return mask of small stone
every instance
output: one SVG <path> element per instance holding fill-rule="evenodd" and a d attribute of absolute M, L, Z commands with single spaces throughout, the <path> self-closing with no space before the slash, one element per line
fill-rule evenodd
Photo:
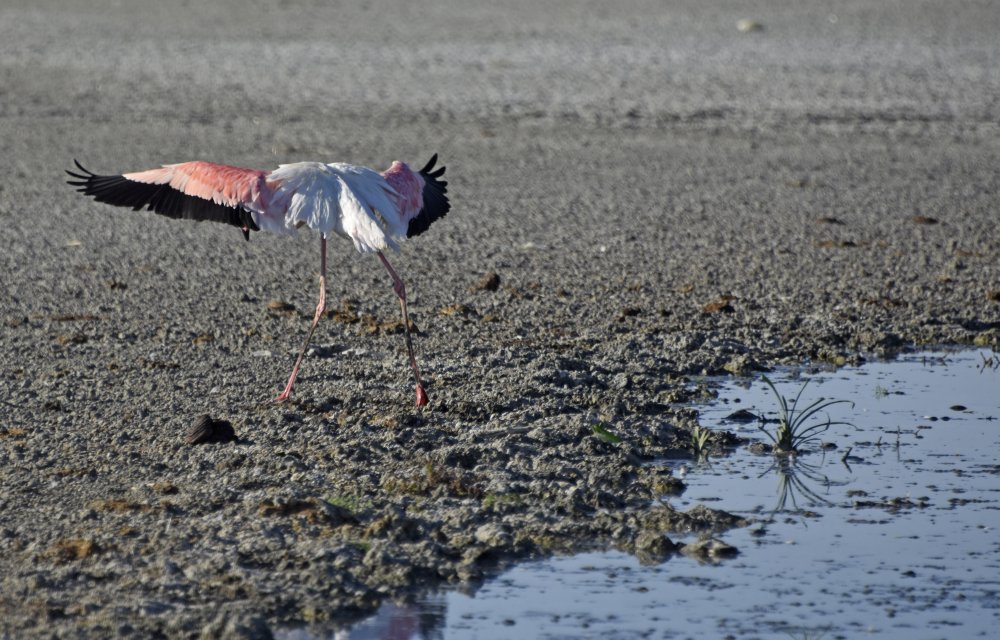
<path fill-rule="evenodd" d="M 169 481 L 160 481 L 162 482 L 157 482 L 152 485 L 153 490 L 164 495 L 170 495 L 178 493 L 179 490 L 176 485 Z"/>
<path fill-rule="evenodd" d="M 197 417 L 190 427 L 187 433 L 187 440 L 188 444 L 196 444 L 208 441 L 212 434 L 213 422 L 212 418 L 208 414 L 204 414 Z"/>
<path fill-rule="evenodd" d="M 266 306 L 269 311 L 280 313 L 290 313 L 295 311 L 295 307 L 293 304 L 278 300 L 273 300 Z"/>
<path fill-rule="evenodd" d="M 741 33 L 749 33 L 763 30 L 763 25 L 756 21 L 749 19 L 741 19 L 737 21 L 736 26 L 737 30 Z"/>
<path fill-rule="evenodd" d="M 760 420 L 759 416 L 746 409 L 740 409 L 728 415 L 723 420 L 734 422 L 744 423 L 755 422 Z"/>
<path fill-rule="evenodd" d="M 684 545 L 680 548 L 680 552 L 689 557 L 699 559 L 717 561 L 726 558 L 735 557 L 738 553 L 738 549 L 715 538 L 706 538 Z"/>
<path fill-rule="evenodd" d="M 668 538 L 660 533 L 653 531 L 643 531 L 637 537 L 635 543 L 636 554 L 643 564 L 657 564 L 666 560 L 669 555 L 677 550 L 677 546 Z"/>
<path fill-rule="evenodd" d="M 494 523 L 489 523 L 481 526 L 476 530 L 475 535 L 476 540 L 490 547 L 503 547 L 509 545 L 511 541 L 511 535 L 501 526 Z"/>
<path fill-rule="evenodd" d="M 439 310 L 440 315 L 446 316 L 459 315 L 464 316 L 475 315 L 475 310 L 470 306 L 460 303 L 456 303 L 442 307 Z"/>
<path fill-rule="evenodd" d="M 718 299 L 705 304 L 701 310 L 705 313 L 734 313 L 734 308 L 730 303 L 736 298 L 725 294 Z"/>
<path fill-rule="evenodd" d="M 498 290 L 501 282 L 500 276 L 494 272 L 489 272 L 470 289 L 474 292 L 481 291 L 490 291 L 490 292 Z"/>
<path fill-rule="evenodd" d="M 734 375 L 740 376 L 749 374 L 753 370 L 759 368 L 753 358 L 747 354 L 741 354 L 735 356 L 722 366 L 724 370 Z"/>
<path fill-rule="evenodd" d="M 233 425 L 227 420 L 215 420 L 207 414 L 202 414 L 193 422 L 186 435 L 186 442 L 192 445 L 204 443 L 225 443 L 237 440 Z"/>

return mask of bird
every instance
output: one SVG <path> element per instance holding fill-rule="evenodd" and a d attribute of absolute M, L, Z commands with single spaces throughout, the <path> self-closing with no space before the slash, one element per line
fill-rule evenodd
<path fill-rule="evenodd" d="M 320 233 L 320 293 L 313 320 L 283 391 L 274 400 L 281 403 L 289 399 L 305 353 L 326 306 L 326 262 L 327 240 L 333 233 L 351 241 L 358 253 L 375 254 L 386 269 L 401 307 L 408 357 L 416 385 L 416 406 L 423 407 L 430 403 L 413 350 L 405 285 L 385 255 L 387 249 L 399 250 L 402 241 L 425 232 L 433 222 L 445 216 L 450 209 L 444 166 L 436 167 L 438 159 L 436 152 L 422 168 L 416 171 L 402 161 L 393 161 L 385 172 L 346 163 L 301 162 L 282 164 L 272 171 L 256 170 L 199 160 L 163 165 L 159 168 L 116 175 L 98 175 L 85 168 L 74 158 L 75 170 L 67 170 L 69 186 L 101 203 L 154 212 L 172 218 L 217 222 L 237 226 L 248 241 L 251 233 L 261 231 L 290 236 L 303 226 Z"/>

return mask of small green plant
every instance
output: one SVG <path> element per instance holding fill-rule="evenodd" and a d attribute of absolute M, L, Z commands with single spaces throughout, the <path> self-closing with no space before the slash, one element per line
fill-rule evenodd
<path fill-rule="evenodd" d="M 525 500 L 524 495 L 517 493 L 505 493 L 503 494 L 489 493 L 482 498 L 482 507 L 489 508 L 495 505 L 512 505 L 514 506 L 524 504 Z"/>
<path fill-rule="evenodd" d="M 368 509 L 372 507 L 372 502 L 358 496 L 348 494 L 338 495 L 329 494 L 323 497 L 324 501 L 334 506 L 344 509 L 350 513 L 355 514 Z"/>
<path fill-rule="evenodd" d="M 592 431 L 597 437 L 606 442 L 613 444 L 617 444 L 622 442 L 622 438 L 612 432 L 600 423 L 592 425 Z"/>
<path fill-rule="evenodd" d="M 854 403 L 847 400 L 830 400 L 820 398 L 803 409 L 798 409 L 799 401 L 809 381 L 804 383 L 792 402 L 781 395 L 771 380 L 766 376 L 762 376 L 763 381 L 769 386 L 779 403 L 778 426 L 773 434 L 762 424 L 757 427 L 765 433 L 774 445 L 776 454 L 797 454 L 801 446 L 818 437 L 833 425 L 850 425 L 851 423 L 840 421 L 831 421 L 828 416 L 826 421 L 807 425 L 808 421 L 818 413 L 836 404 L 849 404 L 854 408 Z"/>
<path fill-rule="evenodd" d="M 692 430 L 691 435 L 691 447 L 696 457 L 700 459 L 708 457 L 708 442 L 712 431 L 697 424 Z"/>
<path fill-rule="evenodd" d="M 350 541 L 350 544 L 356 548 L 362 555 L 366 554 L 371 549 L 372 543 L 366 540 L 357 539 Z"/>
<path fill-rule="evenodd" d="M 874 389 L 874 394 L 875 398 L 879 399 L 883 399 L 889 395 L 889 391 L 885 388 L 880 385 L 876 385 Z"/>

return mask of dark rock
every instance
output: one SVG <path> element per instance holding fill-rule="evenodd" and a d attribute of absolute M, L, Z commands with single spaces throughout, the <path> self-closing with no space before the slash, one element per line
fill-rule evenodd
<path fill-rule="evenodd" d="M 206 443 L 225 443 L 237 440 L 234 428 L 230 422 L 225 420 L 216 420 L 207 414 L 203 414 L 196 418 L 187 432 L 186 437 L 187 443 L 192 445 Z"/>

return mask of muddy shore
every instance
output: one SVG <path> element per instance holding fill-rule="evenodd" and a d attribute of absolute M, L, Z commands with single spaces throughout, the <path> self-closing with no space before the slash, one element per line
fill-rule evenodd
<path fill-rule="evenodd" d="M 662 498 L 684 487 L 649 461 L 685 454 L 707 375 L 754 376 L 776 365 L 807 362 L 842 364 L 931 343 L 997 345 L 1000 337 L 1000 231 L 997 226 L 1000 154 L 1000 12 L 988 4 L 920 2 L 874 8 L 867 2 L 656 3 L 494 2 L 478 7 L 444 0 L 416 4 L 230 3 L 183 11 L 160 3 L 94 3 L 86 10 L 53 2 L 7 2 L 0 10 L 0 271 L 0 637 L 266 637 L 269 629 L 347 619 L 423 588 L 482 579 L 503 562 L 587 548 L 615 546 L 654 562 L 677 552 L 674 542 L 741 524 L 708 508 L 677 512 Z M 115 173 L 197 158 L 265 169 L 296 160 L 346 161 L 385 168 L 393 158 L 420 164 L 436 151 L 448 168 L 453 211 L 393 259 L 407 283 L 431 405 L 417 411 L 394 294 L 379 263 L 336 241 L 329 260 L 331 310 L 319 329 L 292 402 L 274 405 L 316 305 L 318 241 L 307 233 L 291 239 L 169 220 L 88 202 L 62 182 L 74 156 L 96 172 Z M 184 432 L 204 413 L 232 422 L 238 441 L 188 446 Z M 739 19 L 754 19 L 764 28 L 740 32 Z"/>

